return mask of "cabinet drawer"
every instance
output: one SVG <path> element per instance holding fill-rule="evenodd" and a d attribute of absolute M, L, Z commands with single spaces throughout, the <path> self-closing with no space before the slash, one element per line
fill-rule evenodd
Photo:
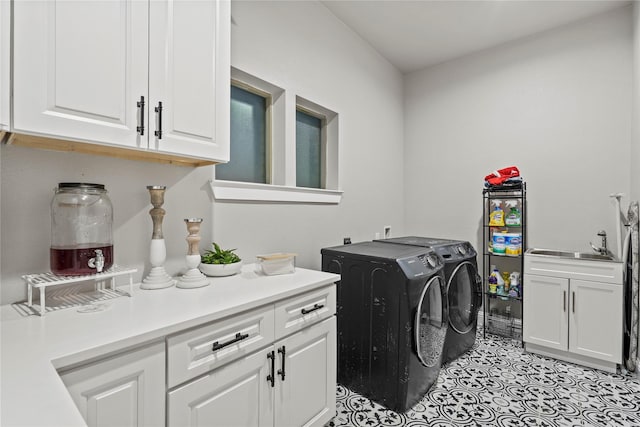
<path fill-rule="evenodd" d="M 336 313 L 336 291 L 335 284 L 327 287 L 317 290 L 276 303 L 275 308 L 275 333 L 276 339 L 280 338 L 302 329 L 321 320 L 328 318 Z"/>
<path fill-rule="evenodd" d="M 173 387 L 188 380 L 232 361 L 270 344 L 274 341 L 274 315 L 273 306 L 269 305 L 240 315 L 236 315 L 190 331 L 167 338 L 168 382 L 168 387 Z"/>

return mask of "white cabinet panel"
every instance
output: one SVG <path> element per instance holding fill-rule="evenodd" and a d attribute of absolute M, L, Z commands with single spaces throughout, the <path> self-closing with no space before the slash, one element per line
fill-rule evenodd
<path fill-rule="evenodd" d="M 273 305 L 253 310 L 246 313 L 228 318 L 182 333 L 167 338 L 168 368 L 168 386 L 173 387 L 192 378 L 210 371 L 258 349 L 272 344 L 274 340 L 274 320 Z"/>
<path fill-rule="evenodd" d="M 623 311 L 622 302 L 622 286 L 578 280 L 571 280 L 571 310 L 569 314 L 569 328 L 571 332 L 569 336 L 569 350 L 583 355 L 620 364 L 622 358 L 622 315 Z"/>
<path fill-rule="evenodd" d="M 567 320 L 569 279 L 530 275 L 526 275 L 525 296 L 523 300 L 523 341 L 544 346 L 560 350 L 567 350 L 568 328 Z"/>
<path fill-rule="evenodd" d="M 61 373 L 61 377 L 78 408 L 90 427 L 98 426 L 102 427 L 111 426 L 115 427 L 138 426 L 160 426 L 165 424 L 165 389 L 165 356 L 163 343 L 158 343 L 147 347 Z"/>
<path fill-rule="evenodd" d="M 276 344 L 280 370 L 284 367 L 285 377 L 277 375 L 275 421 L 275 426 L 322 426 L 335 415 L 336 363 L 336 320 L 334 316 L 322 322 L 307 328 L 283 340 Z M 282 349 L 284 349 L 284 363 Z"/>
<path fill-rule="evenodd" d="M 299 296 L 285 300 L 276 304 L 275 309 L 275 334 L 276 340 L 292 333 L 303 329 L 323 319 L 330 317 L 336 313 L 336 288 L 333 286 L 303 294 Z"/>
<path fill-rule="evenodd" d="M 228 38 L 230 15 L 230 1 L 173 0 L 169 1 L 152 1 L 150 5 L 150 67 L 149 71 L 150 105 L 154 109 L 162 103 L 161 134 L 156 133 L 160 128 L 159 112 L 152 111 L 155 121 L 152 148 L 171 153 L 183 153 L 199 157 L 228 161 L 229 155 L 228 133 L 225 129 L 228 117 L 230 76 Z"/>
<path fill-rule="evenodd" d="M 268 350 L 263 350 L 249 355 L 169 393 L 168 402 L 168 425 L 184 427 L 188 426 L 253 427 L 273 427 L 273 391 L 267 380 L 271 366 L 267 358 Z"/>
<path fill-rule="evenodd" d="M 14 131 L 96 142 L 121 146 L 147 148 L 147 141 L 136 132 L 138 117 L 136 101 L 147 93 L 147 75 L 148 13 L 146 3 L 138 1 L 31 1 L 14 3 Z"/>

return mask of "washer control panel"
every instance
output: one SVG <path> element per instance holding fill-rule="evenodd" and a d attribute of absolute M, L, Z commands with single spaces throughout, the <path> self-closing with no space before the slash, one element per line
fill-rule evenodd
<path fill-rule="evenodd" d="M 398 260 L 398 263 L 408 277 L 417 277 L 430 275 L 442 268 L 444 263 L 441 257 L 434 252 L 430 252 L 423 255 Z"/>

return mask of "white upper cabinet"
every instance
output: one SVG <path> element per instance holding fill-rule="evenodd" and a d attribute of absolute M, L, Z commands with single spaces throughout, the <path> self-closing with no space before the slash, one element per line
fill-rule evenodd
<path fill-rule="evenodd" d="M 147 94 L 147 77 L 148 5 L 139 1 L 23 1 L 14 3 L 14 131 L 136 148 L 147 148 L 147 139 L 136 132 L 138 118 L 136 99 Z"/>
<path fill-rule="evenodd" d="M 151 148 L 170 153 L 187 153 L 199 157 L 229 161 L 229 137 L 228 132 L 230 93 L 229 41 L 230 23 L 230 2 L 175 0 L 171 1 L 151 1 L 150 6 L 150 58 L 149 79 L 151 126 L 153 132 L 149 135 L 154 144 Z M 155 110 L 162 102 L 162 118 Z"/>
<path fill-rule="evenodd" d="M 175 0 L 171 1 L 109 0 L 85 1 L 15 1 L 14 12 L 14 132 L 24 133 L 146 151 L 150 154 L 161 153 L 218 161 L 228 161 L 229 56 L 230 6 L 228 1 Z M 162 103 L 162 116 L 153 109 Z"/>

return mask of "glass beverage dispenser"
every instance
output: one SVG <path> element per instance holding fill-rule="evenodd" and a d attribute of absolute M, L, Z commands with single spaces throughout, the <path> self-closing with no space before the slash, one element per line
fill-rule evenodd
<path fill-rule="evenodd" d="M 113 245 L 112 232 L 113 212 L 112 205 L 104 185 L 85 183 L 59 183 L 51 204 L 51 232 L 50 269 L 54 274 L 75 276 L 99 273 L 111 267 L 113 263 Z"/>

